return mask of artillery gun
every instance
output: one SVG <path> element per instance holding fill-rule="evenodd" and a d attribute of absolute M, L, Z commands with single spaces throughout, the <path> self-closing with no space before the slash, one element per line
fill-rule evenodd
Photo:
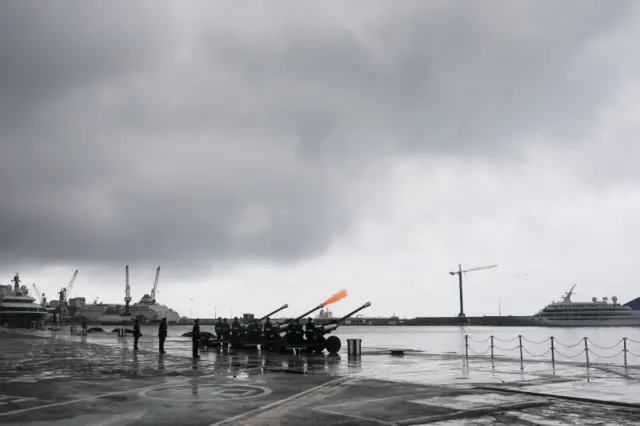
<path fill-rule="evenodd" d="M 213 335 L 209 332 L 208 335 L 202 335 L 200 346 L 205 348 L 223 345 L 230 345 L 236 349 L 240 349 L 246 347 L 254 347 L 262 344 L 264 339 L 262 337 L 258 340 L 248 340 L 248 326 L 247 324 L 242 324 L 239 336 L 230 335 L 228 339 L 224 340 L 223 336 Z M 289 307 L 288 303 L 284 305 L 256 320 L 256 322 L 260 323 L 275 314 Z M 189 338 L 191 333 L 186 333 L 182 335 Z"/>
<path fill-rule="evenodd" d="M 342 344 L 340 339 L 336 336 L 324 337 L 336 330 L 343 322 L 371 305 L 372 303 L 368 302 L 340 318 L 323 325 L 316 327 L 311 340 L 306 339 L 302 342 L 293 342 L 284 344 L 285 349 L 301 349 L 307 352 L 321 352 L 326 349 L 330 354 L 334 354 L 340 351 Z"/>

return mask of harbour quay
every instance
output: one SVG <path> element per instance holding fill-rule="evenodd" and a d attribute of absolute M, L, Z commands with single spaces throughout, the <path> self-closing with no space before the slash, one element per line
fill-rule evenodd
<path fill-rule="evenodd" d="M 345 349 L 336 355 L 279 354 L 236 351 L 202 351 L 200 360 L 189 358 L 189 341 L 183 338 L 168 338 L 163 356 L 150 344 L 134 352 L 127 339 L 110 339 L 37 331 L 0 329 L 0 424 L 7 425 L 230 425 L 448 425 L 595 425 L 600 424 L 635 425 L 640 415 L 640 373 L 632 368 L 624 368 L 542 363 L 521 364 L 509 360 L 470 358 L 457 354 L 436 354 L 408 350 L 396 357 L 386 348 L 363 347 L 360 356 L 349 356 Z"/>

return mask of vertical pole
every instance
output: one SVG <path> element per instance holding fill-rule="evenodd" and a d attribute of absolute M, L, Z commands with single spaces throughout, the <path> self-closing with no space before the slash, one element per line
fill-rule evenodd
<path fill-rule="evenodd" d="M 589 365 L 589 355 L 588 342 L 588 338 L 586 337 L 584 337 L 585 351 L 586 359 L 586 363 L 588 367 Z"/>
<path fill-rule="evenodd" d="M 490 336 L 490 341 L 491 355 L 491 359 L 495 358 L 494 357 L 494 335 Z"/>
<path fill-rule="evenodd" d="M 523 370 L 523 353 L 522 336 L 520 335 L 518 336 L 519 342 L 519 347 L 521 366 L 521 370 Z"/>
<path fill-rule="evenodd" d="M 625 336 L 623 339 L 623 348 L 624 362 L 624 366 L 627 367 L 627 339 Z"/>
<path fill-rule="evenodd" d="M 459 298 L 460 308 L 459 317 L 465 317 L 464 311 L 463 294 L 463 281 L 462 274 L 463 276 L 461 264 L 459 264 L 458 277 L 459 275 Z"/>
<path fill-rule="evenodd" d="M 551 347 L 551 357 L 552 363 L 554 366 L 555 362 L 555 354 L 554 341 L 554 337 L 552 336 L 550 337 Z"/>
<path fill-rule="evenodd" d="M 469 345 L 468 341 L 469 337 L 468 335 L 465 335 L 465 358 L 469 359 L 468 358 L 468 351 Z"/>

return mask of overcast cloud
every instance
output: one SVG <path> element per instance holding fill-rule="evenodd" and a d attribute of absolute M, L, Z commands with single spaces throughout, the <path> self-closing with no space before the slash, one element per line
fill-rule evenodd
<path fill-rule="evenodd" d="M 129 263 L 145 289 L 151 285 L 156 264 L 166 265 L 161 292 L 166 291 L 183 314 L 189 305 L 184 289 L 203 292 L 223 308 L 262 311 L 261 302 L 279 304 L 304 284 L 315 298 L 344 285 L 359 300 L 371 299 L 379 314 L 456 314 L 456 294 L 446 273 L 458 263 L 500 263 L 502 268 L 477 274 L 476 290 L 469 289 L 476 314 L 493 309 L 499 297 L 528 314 L 578 280 L 586 291 L 606 291 L 605 270 L 622 298 L 639 296 L 625 273 L 610 272 L 633 263 L 634 235 L 639 237 L 638 162 L 640 7 L 632 1 L 396 1 L 310 1 L 200 2 L 3 2 L 0 7 L 0 268 L 9 279 L 15 268 L 54 291 L 79 267 L 78 295 L 121 300 L 123 265 Z M 516 276 L 527 269 L 534 300 L 521 303 L 511 291 Z M 422 297 L 410 303 L 388 291 L 390 287 Z M 197 315 L 209 315 L 211 303 L 203 301 L 194 308 Z M 236 299 L 251 289 L 255 297 L 240 304 Z M 308 305 L 306 294 L 287 302 Z"/>

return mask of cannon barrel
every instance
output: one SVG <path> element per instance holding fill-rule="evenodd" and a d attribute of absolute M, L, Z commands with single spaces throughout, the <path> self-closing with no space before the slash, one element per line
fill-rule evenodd
<path fill-rule="evenodd" d="M 306 312 L 298 317 L 296 317 L 293 321 L 302 319 L 303 318 L 318 310 L 323 308 L 325 305 L 323 304 L 321 304 L 312 309 L 307 312 Z"/>
<path fill-rule="evenodd" d="M 292 323 L 303 318 L 308 315 L 322 308 L 326 305 L 322 304 L 321 304 L 317 306 L 301 315 L 300 316 L 293 319 L 288 320 L 282 323 L 278 324 L 278 329 L 282 330 L 286 328 Z"/>
<path fill-rule="evenodd" d="M 317 331 L 320 335 L 324 335 L 330 333 L 336 329 L 342 322 L 351 317 L 362 310 L 370 306 L 372 304 L 368 302 L 346 315 L 342 317 L 327 324 L 320 326 Z"/>
<path fill-rule="evenodd" d="M 258 319 L 258 322 L 265 320 L 275 314 L 289 307 L 289 305 L 288 304 L 284 304 L 284 305 L 275 310 L 268 314 Z"/>
<path fill-rule="evenodd" d="M 353 311 L 342 317 L 338 319 L 338 320 L 334 323 L 339 324 L 345 320 L 356 314 L 362 310 L 370 306 L 371 304 L 372 303 L 368 302 Z"/>

